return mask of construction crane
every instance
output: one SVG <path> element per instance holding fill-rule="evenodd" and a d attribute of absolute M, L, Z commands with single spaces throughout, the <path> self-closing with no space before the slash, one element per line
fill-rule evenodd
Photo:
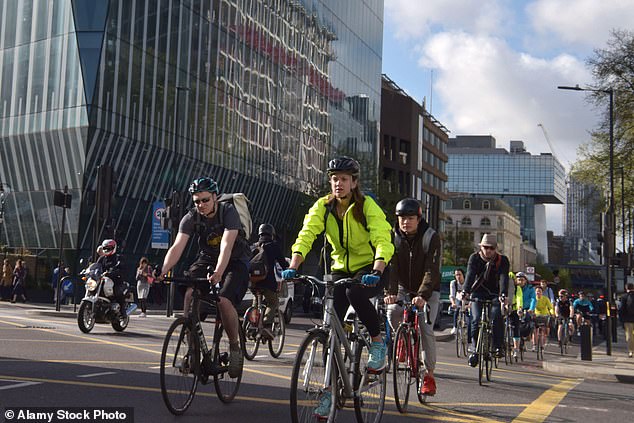
<path fill-rule="evenodd" d="M 556 159 L 558 159 L 554 149 L 553 146 L 553 145 L 545 128 L 542 123 L 538 123 L 537 126 L 539 126 L 541 129 L 548 144 L 552 154 Z"/>

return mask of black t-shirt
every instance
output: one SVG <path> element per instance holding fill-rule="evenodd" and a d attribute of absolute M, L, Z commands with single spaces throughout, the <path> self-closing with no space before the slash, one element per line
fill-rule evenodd
<path fill-rule="evenodd" d="M 179 227 L 179 232 L 192 236 L 197 235 L 198 239 L 199 253 L 211 258 L 212 260 L 217 261 L 220 253 L 220 246 L 223 234 L 225 230 L 241 230 L 242 228 L 239 215 L 233 204 L 227 203 L 218 203 L 218 211 L 212 218 L 208 218 L 199 214 L 195 211 L 191 211 L 182 218 Z M 250 257 L 250 251 L 247 243 L 243 236 L 238 235 L 232 249 L 231 256 L 231 260 L 240 260 L 247 264 Z M 222 212 L 222 219 L 219 218 Z"/>
<path fill-rule="evenodd" d="M 556 300 L 556 305 L 559 309 L 559 311 L 560 315 L 564 318 L 569 318 L 570 316 L 570 308 L 571 304 L 568 298 L 565 300 L 559 299 Z"/>

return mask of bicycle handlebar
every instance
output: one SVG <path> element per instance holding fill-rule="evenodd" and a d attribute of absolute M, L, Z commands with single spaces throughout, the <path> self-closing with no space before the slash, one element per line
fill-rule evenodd
<path fill-rule="evenodd" d="M 336 286 L 347 285 L 345 286 L 360 285 L 366 286 L 360 280 L 353 278 L 345 278 L 335 281 L 324 281 L 313 276 L 307 275 L 303 275 L 297 274 L 295 278 L 288 279 L 296 282 L 307 283 L 325 286 L 329 284 L 332 284 Z"/>
<path fill-rule="evenodd" d="M 422 313 L 424 313 L 425 321 L 426 324 L 431 324 L 430 312 L 430 308 L 428 303 L 426 302 L 423 307 Z M 406 301 L 398 300 L 394 303 L 402 307 L 405 307 L 410 306 L 416 310 L 418 312 L 418 308 L 410 301 Z"/>

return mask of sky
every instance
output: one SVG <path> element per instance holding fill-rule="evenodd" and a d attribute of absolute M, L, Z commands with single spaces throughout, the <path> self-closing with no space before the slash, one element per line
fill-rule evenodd
<path fill-rule="evenodd" d="M 567 169 L 576 161 L 578 147 L 590 141 L 589 131 L 597 128 L 600 115 L 606 112 L 588 103 L 584 92 L 557 90 L 558 85 L 585 87 L 594 81 L 586 62 L 596 49 L 606 48 L 612 29 L 632 29 L 634 22 L 634 0 L 543 0 L 525 1 L 503 0 L 385 0 L 383 52 L 383 72 L 408 94 L 420 103 L 425 102 L 426 109 L 450 131 L 449 135 L 491 135 L 496 138 L 497 146 L 509 149 L 509 140 L 522 140 L 530 154 L 553 153 Z M 562 206 L 547 206 L 547 229 L 562 235 Z M 553 145 L 552 151 L 546 139 Z"/>

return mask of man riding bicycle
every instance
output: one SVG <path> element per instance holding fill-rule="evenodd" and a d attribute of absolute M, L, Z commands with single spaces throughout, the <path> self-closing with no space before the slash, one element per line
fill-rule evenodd
<path fill-rule="evenodd" d="M 567 322 L 569 326 L 569 334 L 573 333 L 572 332 L 572 324 L 569 319 L 573 313 L 572 305 L 568 296 L 568 291 L 565 289 L 560 289 L 558 293 L 558 298 L 555 304 L 555 314 L 558 321 L 557 333 L 558 341 L 561 344 L 564 340 L 562 339 L 563 333 L 563 325 Z"/>
<path fill-rule="evenodd" d="M 580 336 L 580 328 L 584 319 L 589 325 L 591 322 L 591 314 L 594 310 L 592 303 L 587 298 L 584 291 L 578 291 L 578 297 L 573 303 L 573 310 L 575 314 L 575 319 L 577 326 L 578 336 Z"/>
<path fill-rule="evenodd" d="M 235 306 L 239 304 L 244 296 L 248 287 L 249 279 L 248 265 L 250 256 L 249 246 L 241 233 L 242 228 L 238 212 L 232 204 L 218 202 L 219 189 L 216 181 L 208 177 L 201 177 L 192 182 L 189 189 L 195 208 L 186 214 L 180 221 L 178 233 L 172 245 L 165 256 L 161 272 L 161 277 L 169 272 L 179 260 L 191 237 L 196 235 L 198 239 L 199 253 L 196 259 L 189 268 L 192 278 L 208 278 L 209 283 L 222 285 L 219 291 L 218 310 L 230 342 L 230 360 L 228 372 L 230 377 L 234 378 L 240 374 L 243 364 L 243 356 L 239 341 L 239 321 Z M 184 297 L 184 315 L 188 314 L 192 298 L 193 286 L 189 286 Z M 209 292 L 209 284 L 199 284 L 198 288 L 204 293 Z M 214 272 L 208 275 L 208 266 L 214 267 Z"/>

